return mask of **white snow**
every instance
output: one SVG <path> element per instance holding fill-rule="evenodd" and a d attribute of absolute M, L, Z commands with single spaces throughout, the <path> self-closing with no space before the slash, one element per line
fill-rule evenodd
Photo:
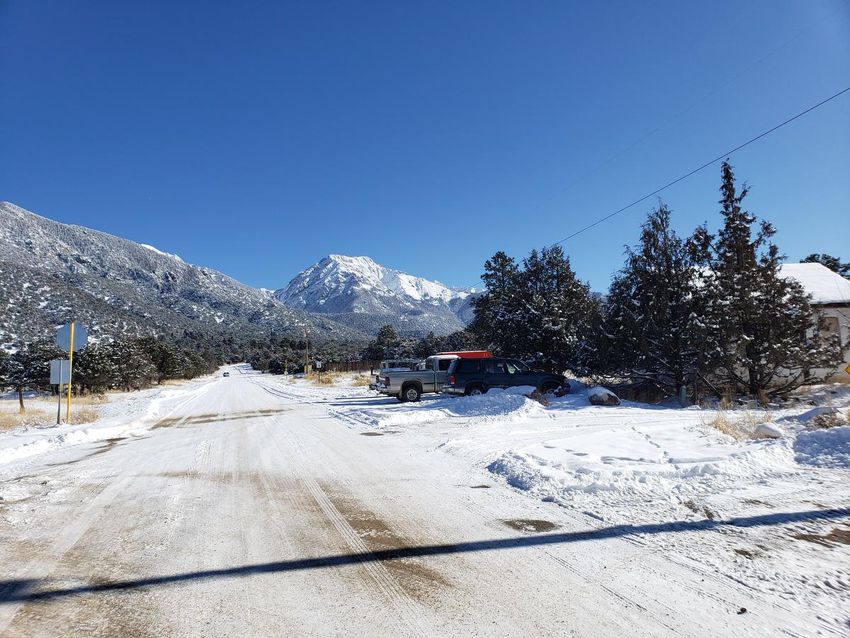
<path fill-rule="evenodd" d="M 758 438 L 771 438 L 778 439 L 784 437 L 784 432 L 776 423 L 766 422 L 757 425 L 754 431 L 754 435 Z"/>
<path fill-rule="evenodd" d="M 166 386 L 138 392 L 111 394 L 109 402 L 97 408 L 100 416 L 95 422 L 87 424 L 56 425 L 52 417 L 55 413 L 55 403 L 51 400 L 47 406 L 51 420 L 39 425 L 0 432 L 0 465 L 45 453 L 66 446 L 141 434 L 152 426 L 163 414 L 169 403 L 189 397 L 208 390 L 208 376 L 176 388 Z M 4 402 L 17 404 L 17 396 L 10 393 L 3 398 Z M 62 413 L 64 419 L 65 409 L 63 404 Z M 27 403 L 32 403 L 32 397 Z"/>
<path fill-rule="evenodd" d="M 780 275 L 797 280 L 812 297 L 812 301 L 816 304 L 843 304 L 850 305 L 850 280 L 846 279 L 823 265 L 819 263 L 786 263 L 781 266 Z"/>
<path fill-rule="evenodd" d="M 284 289 L 277 291 L 276 296 L 284 302 L 295 302 L 306 307 L 326 304 L 329 297 L 340 297 L 347 301 L 350 296 L 357 292 L 368 292 L 371 298 L 396 298 L 408 303 L 427 303 L 446 304 L 452 300 L 466 298 L 470 293 L 464 290 L 453 289 L 442 284 L 385 267 L 366 256 L 356 257 L 332 254 L 297 275 Z M 352 311 L 364 310 L 355 305 Z"/>
<path fill-rule="evenodd" d="M 250 442 L 240 455 L 246 462 L 264 458 L 273 463 L 262 477 L 288 476 L 296 465 L 304 470 L 303 483 L 309 487 L 331 462 L 349 463 L 369 477 L 362 490 L 397 495 L 396 484 L 411 491 L 386 503 L 399 510 L 412 508 L 418 494 L 432 494 L 437 502 L 458 498 L 464 527 L 450 542 L 493 538 L 492 531 L 527 506 L 544 519 L 557 520 L 587 540 L 533 554 L 506 556 L 507 577 L 517 561 L 557 558 L 572 571 L 555 572 L 557 578 L 607 576 L 605 592 L 625 578 L 622 591 L 664 590 L 665 620 L 718 607 L 732 617 L 743 601 L 750 610 L 746 618 L 769 635 L 845 635 L 850 621 L 850 547 L 839 540 L 850 526 L 850 426 L 811 430 L 812 411 L 826 408 L 844 413 L 850 404 L 850 387 L 825 385 L 805 392 L 797 404 L 767 410 L 724 411 L 725 418 L 748 423 L 751 432 L 762 422 L 782 430 L 782 439 L 733 439 L 710 426 L 720 412 L 701 408 L 677 409 L 623 401 L 618 407 L 589 406 L 586 388 L 544 404 L 522 395 L 529 387 L 460 398 L 426 394 L 420 403 L 402 403 L 344 383 L 320 388 L 306 380 L 256 375 L 243 386 L 229 385 L 237 379 L 200 380 L 177 387 L 115 396 L 95 425 L 10 431 L 0 434 L 0 462 L 17 472 L 16 460 L 75 443 L 145 433 L 167 415 L 221 414 L 221 425 L 169 430 L 173 438 L 149 437 L 137 442 L 174 459 L 192 458 L 204 472 L 215 466 L 233 473 L 232 458 L 210 467 L 210 457 L 239 448 L 238 441 Z M 272 515 L 286 520 L 309 508 L 270 507 L 265 499 L 261 510 L 252 511 L 251 533 Z M 244 419 L 244 409 L 280 406 L 288 411 L 268 422 Z M 713 617 L 699 625 L 709 635 L 733 633 L 727 618 Z M 665 575 L 688 573 L 682 595 L 670 594 Z M 213 503 L 215 494 L 241 494 L 212 481 L 202 483 L 210 492 L 202 503 Z M 211 506 L 195 506 L 173 498 L 177 512 L 211 512 Z M 550 567 L 540 567 L 529 587 L 547 587 Z M 168 485 L 202 484 L 177 463 L 183 478 Z M 156 474 L 149 471 L 132 485 L 145 490 Z M 480 553 L 452 574 L 459 577 L 485 555 Z M 405 529 L 419 529 L 441 523 L 409 520 Z M 332 426 L 383 437 L 352 437 Z M 249 498 L 234 506 L 236 512 L 248 512 Z M 213 523 L 238 519 L 215 512 Z M 300 538 L 322 536 L 303 533 L 303 519 L 298 519 Z M 370 465 L 364 467 L 364 450 L 371 450 Z M 232 556 L 233 547 L 224 542 L 221 550 Z M 162 499 L 156 504 L 167 508 L 173 499 Z M 782 625 L 790 616 L 798 625 Z M 471 520 L 480 526 L 470 535 Z M 243 417 L 227 421 L 229 412 Z"/>
<path fill-rule="evenodd" d="M 175 259 L 182 262 L 183 261 L 178 255 L 162 251 L 155 247 L 151 245 L 147 244 L 140 244 L 140 246 L 159 255 Z"/>
<path fill-rule="evenodd" d="M 589 406 L 587 389 L 553 400 L 546 406 L 520 395 L 496 391 L 480 397 L 451 398 L 425 394 L 421 403 L 403 404 L 351 388 L 320 389 L 296 384 L 291 391 L 320 404 L 347 425 L 410 438 L 411 444 L 456 456 L 524 494 L 580 514 L 600 525 L 691 526 L 672 533 L 641 535 L 639 542 L 669 556 L 731 579 L 828 624 L 828 634 L 846 628 L 850 617 L 850 581 L 845 566 L 850 563 L 850 551 L 845 544 L 818 541 L 850 523 L 850 426 L 810 431 L 805 424 L 812 415 L 810 402 L 841 406 L 850 405 L 850 388 L 828 385 L 808 392 L 796 406 L 769 410 L 733 410 L 722 413 L 728 421 L 740 421 L 752 437 L 739 441 L 710 426 L 720 412 L 698 408 L 680 409 L 625 402 L 615 407 Z M 768 431 L 783 438 L 765 438 Z"/>
<path fill-rule="evenodd" d="M 797 463 L 826 468 L 837 468 L 850 469 L 850 426 L 841 426 L 826 429 L 802 432 L 797 436 L 794 445 Z"/>

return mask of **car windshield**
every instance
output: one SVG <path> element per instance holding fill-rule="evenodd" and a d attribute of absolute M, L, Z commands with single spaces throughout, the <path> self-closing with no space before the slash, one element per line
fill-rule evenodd
<path fill-rule="evenodd" d="M 530 367 L 518 360 L 508 360 L 507 363 L 508 372 L 511 374 L 515 374 L 530 371 Z"/>

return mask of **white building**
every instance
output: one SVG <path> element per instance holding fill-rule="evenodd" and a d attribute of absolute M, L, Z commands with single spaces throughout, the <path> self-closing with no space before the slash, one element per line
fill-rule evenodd
<path fill-rule="evenodd" d="M 850 281 L 819 263 L 788 263 L 781 266 L 781 275 L 798 280 L 812 299 L 812 305 L 820 310 L 826 321 L 826 328 L 831 332 L 838 335 L 845 348 L 850 340 Z M 827 380 L 850 382 L 850 374 L 845 370 L 850 364 L 850 348 L 846 349 L 843 362 Z"/>

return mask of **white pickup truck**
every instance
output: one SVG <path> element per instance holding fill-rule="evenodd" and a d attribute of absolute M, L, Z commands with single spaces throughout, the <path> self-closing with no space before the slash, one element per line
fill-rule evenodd
<path fill-rule="evenodd" d="M 420 400 L 421 394 L 439 392 L 442 386 L 447 380 L 447 371 L 452 361 L 460 357 L 455 354 L 437 354 L 429 357 L 413 371 L 387 371 L 380 374 L 376 390 L 382 394 L 396 397 L 403 402 Z"/>
<path fill-rule="evenodd" d="M 403 372 L 415 370 L 420 365 L 424 363 L 423 359 L 391 359 L 381 361 L 379 366 L 378 373 L 373 375 L 369 384 L 369 389 L 373 390 L 377 389 L 381 379 L 387 372 Z"/>

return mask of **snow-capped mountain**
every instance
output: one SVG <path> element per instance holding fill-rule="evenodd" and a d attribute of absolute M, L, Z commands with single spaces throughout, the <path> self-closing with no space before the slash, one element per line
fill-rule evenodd
<path fill-rule="evenodd" d="M 290 307 L 330 316 L 360 330 L 371 332 L 384 323 L 391 323 L 401 332 L 412 334 L 430 331 L 443 334 L 462 329 L 470 319 L 469 304 L 473 291 L 457 289 L 380 265 L 367 256 L 353 257 L 338 255 L 329 255 L 300 273 L 286 287 L 274 292 L 277 298 Z"/>
<path fill-rule="evenodd" d="M 50 336 L 54 327 L 73 318 L 89 325 L 91 335 L 125 333 L 167 333 L 198 341 L 210 335 L 234 334 L 249 335 L 275 331 L 281 334 L 300 335 L 300 326 L 308 326 L 314 338 L 362 339 L 364 335 L 324 317 L 319 317 L 280 303 L 270 291 L 255 289 L 214 270 L 189 264 L 178 257 L 149 246 L 79 226 L 58 223 L 6 202 L 0 204 L 0 343 Z"/>

